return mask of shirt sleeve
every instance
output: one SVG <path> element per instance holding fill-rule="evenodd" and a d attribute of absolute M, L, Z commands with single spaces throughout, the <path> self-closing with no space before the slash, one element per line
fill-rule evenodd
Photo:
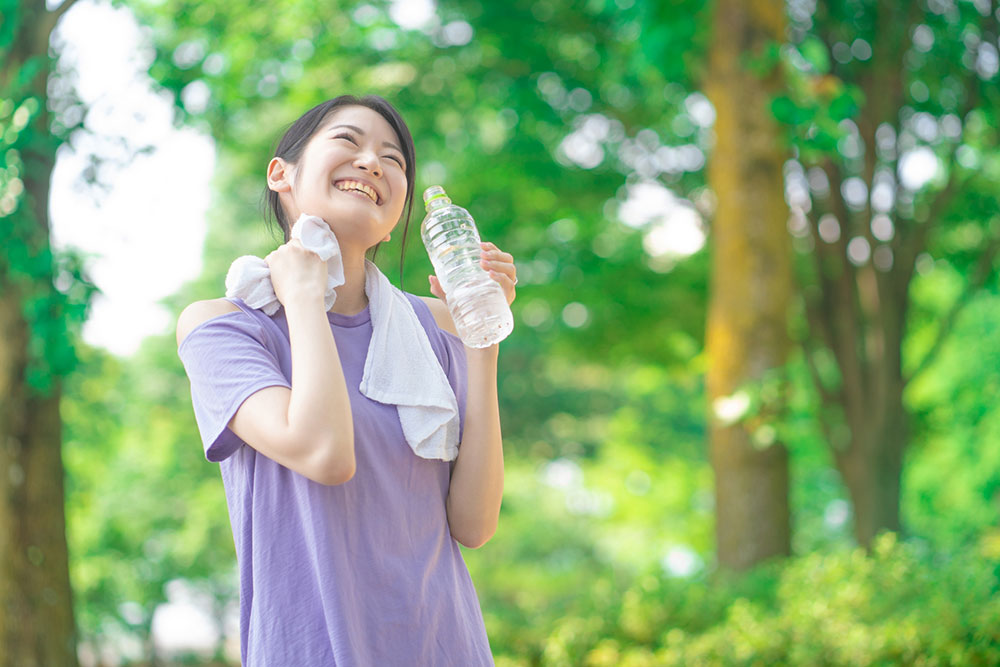
<path fill-rule="evenodd" d="M 468 379 L 467 360 L 464 345 L 460 338 L 443 329 L 437 328 L 435 324 L 444 353 L 445 361 L 443 365 L 445 372 L 457 398 L 460 420 L 460 429 L 459 433 L 460 441 L 464 430 L 464 426 Z"/>
<path fill-rule="evenodd" d="M 216 462 L 226 459 L 245 443 L 227 426 L 244 401 L 257 391 L 270 386 L 292 387 L 290 382 L 282 372 L 275 354 L 268 348 L 262 327 L 240 310 L 212 318 L 193 329 L 181 343 L 178 353 L 190 380 L 193 408 L 207 459 Z"/>

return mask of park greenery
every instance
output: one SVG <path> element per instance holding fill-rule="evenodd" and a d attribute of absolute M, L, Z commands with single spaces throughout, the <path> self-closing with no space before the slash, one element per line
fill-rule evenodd
<path fill-rule="evenodd" d="M 993 399 L 1000 383 L 1000 287 L 995 266 L 1000 240 L 1000 6 L 991 0 L 789 0 L 770 9 L 782 18 L 780 36 L 720 55 L 721 0 L 513 0 L 439 0 L 421 25 L 407 24 L 404 1 L 288 0 L 278 7 L 209 0 L 126 0 L 147 32 L 149 82 L 173 100 L 177 123 L 201 130 L 216 141 L 218 160 L 202 274 L 165 302 L 175 315 L 192 300 L 220 297 L 228 264 L 239 254 L 266 254 L 279 240 L 265 227 L 260 203 L 265 165 L 282 130 L 309 107 L 338 94 L 375 92 L 397 104 L 416 139 L 418 189 L 439 183 L 474 215 L 484 236 L 515 255 L 519 270 L 515 333 L 502 345 L 499 383 L 507 476 L 500 528 L 486 547 L 464 553 L 478 591 L 497 665 L 998 664 L 1000 656 L 1000 413 Z M 47 181 L 59 145 L 89 126 L 48 37 L 62 13 L 39 2 L 0 0 L 0 223 L 6 248 L 0 260 L 0 324 L 7 340 L 0 356 L 0 437 L 49 443 L 48 476 L 65 477 L 65 525 L 75 627 L 69 629 L 87 662 L 105 653 L 140 664 L 229 664 L 223 638 L 207 656 L 166 655 L 153 639 L 154 615 L 182 581 L 221 629 L 237 597 L 232 537 L 218 468 L 204 460 L 173 333 L 151 337 L 128 359 L 83 344 L 78 331 L 92 290 L 81 258 L 51 251 L 45 229 Z M 720 273 L 737 269 L 714 261 L 723 192 L 711 167 L 725 102 L 713 81 L 719 71 L 736 71 L 768 92 L 766 104 L 745 106 L 773 131 L 783 214 L 770 225 L 786 238 L 794 287 L 780 323 L 789 340 L 783 363 L 743 377 L 721 404 L 705 380 L 720 361 L 705 340 Z M 62 495 L 17 495 L 38 482 L 20 447 L 1 442 L 0 492 L 0 595 L 10 611 L 36 604 L 13 583 L 59 568 L 55 539 L 30 535 L 16 517 L 30 514 L 62 531 Z M 710 448 L 723 418 L 755 451 L 788 453 L 767 463 L 787 470 L 787 514 L 753 503 L 753 493 L 719 502 Z M 785 520 L 791 528 L 789 545 L 748 561 L 720 552 L 719 514 L 734 503 L 749 506 L 750 534 Z M 406 290 L 425 295 L 430 265 L 419 242 L 416 209 L 404 249 L 400 232 L 378 252 L 383 271 Z M 73 664 L 26 636 L 47 619 L 22 622 L 0 620 L 0 664 Z"/>

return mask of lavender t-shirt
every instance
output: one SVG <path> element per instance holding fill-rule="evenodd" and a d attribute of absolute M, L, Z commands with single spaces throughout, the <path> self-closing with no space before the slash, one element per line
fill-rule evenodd
<path fill-rule="evenodd" d="M 417 458 L 403 437 L 396 407 L 372 401 L 358 392 L 373 326 L 367 309 L 353 316 L 328 313 L 349 392 L 354 422 L 356 469 L 353 479 L 338 486 L 324 486 L 284 467 L 245 444 L 226 426 L 242 403 L 253 393 L 268 386 L 291 386 L 291 358 L 287 322 L 281 309 L 272 317 L 231 298 L 240 310 L 212 318 L 192 330 L 178 349 L 191 382 L 194 411 L 208 460 L 220 462 L 240 570 L 241 648 L 243 665 L 273 667 L 431 665 L 464 667 L 493 664 L 478 599 L 457 543 L 451 536 L 445 511 L 451 468 L 449 462 Z M 457 396 L 464 422 L 467 366 L 462 341 L 437 327 L 429 308 L 417 296 L 407 295 Z"/>

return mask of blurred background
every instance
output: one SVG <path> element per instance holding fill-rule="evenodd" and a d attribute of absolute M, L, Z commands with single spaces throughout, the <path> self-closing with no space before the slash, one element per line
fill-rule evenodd
<path fill-rule="evenodd" d="M 255 5 L 211 0 L 0 0 L 0 625 L 0 665 L 231 665 L 239 663 L 237 580 L 233 542 L 218 468 L 204 460 L 172 329 L 177 315 L 190 301 L 221 296 L 227 266 L 240 254 L 265 254 L 279 242 L 264 226 L 260 202 L 267 162 L 282 131 L 309 107 L 341 93 L 382 94 L 401 110 L 416 140 L 418 189 L 440 184 L 477 218 L 483 236 L 515 255 L 519 272 L 515 333 L 502 345 L 500 383 L 507 478 L 499 532 L 483 549 L 465 551 L 498 665 L 827 664 L 1000 664 L 1000 337 L 996 256 L 1000 243 L 1000 6 L 993 0 L 797 0 L 745 3 L 734 0 L 293 0 Z M 430 264 L 419 242 L 417 208 L 403 249 L 400 229 L 378 257 L 384 272 L 408 291 L 426 295 Z"/>

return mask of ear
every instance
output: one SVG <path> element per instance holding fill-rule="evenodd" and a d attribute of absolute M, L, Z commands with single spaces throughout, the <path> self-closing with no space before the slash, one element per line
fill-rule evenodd
<path fill-rule="evenodd" d="M 270 190 L 277 192 L 289 192 L 291 189 L 292 180 L 294 176 L 294 167 L 281 158 L 275 157 L 270 162 L 267 169 L 267 183 Z"/>

